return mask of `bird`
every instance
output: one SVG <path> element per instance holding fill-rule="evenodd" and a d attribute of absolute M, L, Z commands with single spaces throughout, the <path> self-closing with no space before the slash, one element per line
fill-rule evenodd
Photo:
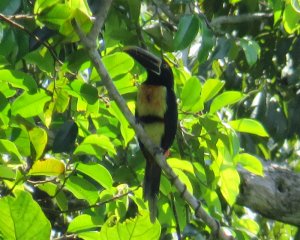
<path fill-rule="evenodd" d="M 132 57 L 137 62 L 144 67 L 147 72 L 147 78 L 139 87 L 137 93 L 135 116 L 138 123 L 142 125 L 147 135 L 154 144 L 161 148 L 166 156 L 175 138 L 177 126 L 178 114 L 176 96 L 174 90 L 174 76 L 171 68 L 167 61 L 162 58 L 156 56 L 143 48 L 133 46 L 131 47 L 127 47 L 123 50 Z M 162 170 L 153 157 L 139 140 L 139 144 L 142 152 L 146 160 L 146 164 L 143 185 L 143 197 L 145 201 L 148 201 L 148 206 L 150 214 L 150 219 L 153 224 L 155 222 L 157 215 L 157 202 L 159 191 L 161 175 Z"/>

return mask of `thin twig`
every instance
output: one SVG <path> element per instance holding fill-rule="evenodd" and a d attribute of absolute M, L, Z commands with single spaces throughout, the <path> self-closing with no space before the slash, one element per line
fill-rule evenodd
<path fill-rule="evenodd" d="M 44 211 L 60 214 L 63 213 L 69 213 L 86 210 L 88 209 L 95 208 L 99 207 L 107 203 L 112 202 L 123 197 L 128 195 L 132 193 L 138 189 L 137 187 L 135 190 L 126 192 L 127 193 L 119 194 L 118 194 L 111 198 L 101 202 L 99 202 L 95 204 L 84 206 L 76 207 L 71 209 L 59 211 L 53 209 L 47 208 L 43 208 Z"/>
<path fill-rule="evenodd" d="M 53 48 L 50 44 L 46 42 L 41 40 L 41 39 L 26 28 L 18 23 L 12 20 L 11 19 L 11 18 L 4 15 L 0 13 L 0 19 L 1 19 L 8 23 L 14 27 L 19 29 L 25 32 L 36 40 L 43 45 L 48 49 L 50 53 L 56 61 L 62 65 L 64 65 L 63 64 L 56 55 L 56 54 L 53 49 Z"/>

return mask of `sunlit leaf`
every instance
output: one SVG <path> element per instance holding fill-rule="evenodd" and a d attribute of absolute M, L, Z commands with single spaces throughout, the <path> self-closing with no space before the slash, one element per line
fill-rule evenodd
<path fill-rule="evenodd" d="M 0 179 L 14 179 L 16 174 L 15 171 L 14 172 L 11 168 L 4 165 L 1 165 L 0 163 Z"/>
<path fill-rule="evenodd" d="M 68 232 L 77 233 L 84 232 L 82 231 L 92 230 L 99 227 L 103 224 L 103 218 L 100 216 L 92 216 L 87 214 L 83 214 L 74 218 L 70 223 L 67 230 Z"/>
<path fill-rule="evenodd" d="M 178 168 L 174 168 L 176 169 L 173 169 L 175 173 L 176 174 L 177 174 L 180 180 L 185 184 L 188 191 L 193 194 L 193 186 L 190 180 L 186 174 L 181 170 Z"/>
<path fill-rule="evenodd" d="M 101 135 L 93 134 L 88 136 L 87 136 L 81 144 L 75 149 L 74 154 L 91 154 L 101 159 L 103 154 L 106 152 L 115 155 L 116 153 L 114 146 L 109 138 L 104 135 Z"/>
<path fill-rule="evenodd" d="M 47 144 L 48 137 L 47 133 L 44 129 L 37 127 L 35 127 L 29 130 L 29 135 L 32 146 L 35 152 L 35 159 L 37 159 L 41 157 L 44 151 Z"/>
<path fill-rule="evenodd" d="M 49 221 L 45 216 L 38 203 L 33 200 L 31 195 L 27 192 L 21 191 L 16 191 L 15 197 L 9 196 L 4 197 L 0 199 L 0 230 L 2 239 L 50 239 L 51 225 Z"/>
<path fill-rule="evenodd" d="M 13 158 L 11 159 L 17 163 L 20 163 L 22 161 L 22 157 L 17 148 L 15 144 L 12 142 L 8 140 L 4 139 L 0 139 L 0 153 L 4 154 L 8 154 Z"/>
<path fill-rule="evenodd" d="M 228 105 L 233 104 L 241 100 L 244 96 L 242 92 L 234 91 L 226 91 L 215 97 L 217 98 L 213 99 L 212 103 L 210 107 L 210 113 L 214 113 L 224 107 Z"/>
<path fill-rule="evenodd" d="M 243 118 L 245 119 L 241 119 L 230 121 L 229 123 L 232 128 L 237 131 L 242 132 L 249 133 L 264 137 L 268 137 L 269 136 L 265 129 L 260 122 L 257 121 L 253 119 L 249 119 Z"/>
<path fill-rule="evenodd" d="M 236 197 L 237 197 L 239 193 L 239 189 L 240 179 L 239 175 L 236 169 L 231 167 L 224 167 L 220 172 L 220 178 L 219 183 L 221 192 L 223 196 L 229 205 L 231 206 L 235 203 Z"/>
<path fill-rule="evenodd" d="M 300 14 L 300 4 L 299 0 L 291 0 L 291 4 L 294 10 L 299 14 Z"/>
<path fill-rule="evenodd" d="M 194 174 L 194 169 L 192 163 L 188 161 L 180 159 L 174 158 L 171 158 L 167 159 L 168 164 L 173 168 L 177 168 L 178 169 L 183 170 L 190 173 L 194 175 L 195 173 Z"/>
<path fill-rule="evenodd" d="M 10 140 L 15 144 L 18 150 L 22 156 L 29 156 L 31 152 L 30 145 L 29 135 L 27 130 L 25 128 L 21 126 L 22 127 L 12 127 L 7 129 L 6 131 L 6 135 L 8 138 Z"/>
<path fill-rule="evenodd" d="M 201 99 L 203 102 L 204 103 L 208 101 L 219 93 L 219 92 L 223 87 L 225 83 L 224 81 L 221 81 L 217 79 L 209 79 L 202 85 Z"/>
<path fill-rule="evenodd" d="M 76 198 L 80 199 L 85 200 L 90 204 L 95 204 L 98 198 L 98 191 L 96 187 L 90 182 L 85 179 L 78 176 L 70 176 L 66 182 L 66 189 L 73 193 Z"/>
<path fill-rule="evenodd" d="M 202 88 L 199 79 L 195 77 L 191 77 L 185 84 L 182 91 L 181 95 L 182 105 L 182 110 L 184 111 L 188 111 L 193 109 L 195 113 L 204 109 L 203 103 L 201 100 L 201 90 Z M 195 105 L 199 107 L 196 110 Z"/>
<path fill-rule="evenodd" d="M 293 33 L 300 28 L 299 22 L 300 20 L 300 16 L 299 12 L 295 11 L 297 10 L 296 4 L 286 4 L 285 9 L 283 13 L 283 22 L 284 28 L 287 32 L 287 33 L 291 34 Z M 299 7 L 299 2 L 298 5 Z"/>
<path fill-rule="evenodd" d="M 120 123 L 120 128 L 122 136 L 124 140 L 124 146 L 128 146 L 127 145 L 133 138 L 135 134 L 135 133 L 131 127 L 130 126 L 127 120 L 124 116 L 123 114 L 117 106 L 115 102 L 114 101 L 111 105 L 110 110 L 109 108 L 110 113 L 116 117 Z"/>
<path fill-rule="evenodd" d="M 59 0 L 38 0 L 36 1 L 35 2 L 34 9 L 34 13 L 37 14 L 41 13 L 44 10 L 58 3 L 59 2 L 61 1 Z"/>
<path fill-rule="evenodd" d="M 114 78 L 119 75 L 125 74 L 132 69 L 134 65 L 134 61 L 128 54 L 121 52 L 117 53 L 116 53 L 103 57 L 103 63 L 107 69 L 107 70 L 112 78 Z"/>
<path fill-rule="evenodd" d="M 35 93 L 37 90 L 37 85 L 34 79 L 29 75 L 25 73 L 19 71 L 3 69 L 1 70 L 0 71 L 0 76 L 1 76 L 0 80 L 0 84 L 7 83 L 16 88 L 24 89 L 25 90 L 30 92 L 31 93 Z"/>
<path fill-rule="evenodd" d="M 100 239 L 105 240 L 109 240 L 113 239 L 118 240 L 129 239 L 134 240 L 145 239 L 152 240 L 159 239 L 161 228 L 159 223 L 157 220 L 153 225 L 150 221 L 149 213 L 146 211 L 140 211 L 136 217 L 132 219 L 128 219 L 122 223 L 118 222 L 114 225 L 112 225 L 111 220 L 112 219 L 108 219 L 106 223 L 102 227 L 100 233 Z"/>
<path fill-rule="evenodd" d="M 240 164 L 246 169 L 252 173 L 257 174 L 255 175 L 263 176 L 263 166 L 260 160 L 254 156 L 247 153 L 243 153 L 238 155 L 237 155 L 235 159 L 234 158 L 235 162 Z"/>
<path fill-rule="evenodd" d="M 113 180 L 111 175 L 107 169 L 103 166 L 99 164 L 87 164 L 79 163 L 75 169 L 87 175 L 96 181 L 105 188 L 111 188 L 113 183 Z"/>
<path fill-rule="evenodd" d="M 81 80 L 74 80 L 67 86 L 65 86 L 64 90 L 67 91 L 70 95 L 75 97 L 84 99 L 88 104 L 94 104 L 98 99 L 98 92 L 96 88 L 91 85 L 86 83 Z"/>
<path fill-rule="evenodd" d="M 51 158 L 43 160 L 36 160 L 33 165 L 29 173 L 31 175 L 37 175 L 54 176 L 58 176 L 64 173 L 65 171 L 65 167 L 64 163 L 57 159 Z"/>
<path fill-rule="evenodd" d="M 46 91 L 40 90 L 38 93 L 34 94 L 29 94 L 25 92 L 21 95 L 13 102 L 12 107 L 12 114 L 16 116 L 17 115 L 19 115 L 25 118 L 36 116 L 43 112 L 46 103 L 50 101 L 51 97 L 44 92 Z"/>

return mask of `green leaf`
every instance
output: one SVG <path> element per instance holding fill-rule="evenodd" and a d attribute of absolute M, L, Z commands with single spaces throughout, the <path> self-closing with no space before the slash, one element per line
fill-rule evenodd
<path fill-rule="evenodd" d="M 113 155 L 116 155 L 116 151 L 110 139 L 104 135 L 101 135 L 94 134 L 87 136 L 81 144 L 75 149 L 74 154 L 90 154 L 95 156 L 100 159 L 102 159 L 102 155 L 106 152 L 107 152 Z"/>
<path fill-rule="evenodd" d="M 160 235 L 161 229 L 159 222 L 155 220 L 154 224 L 151 223 L 148 211 L 139 211 L 139 213 L 136 217 L 132 219 L 128 219 L 123 222 L 118 222 L 114 225 L 112 225 L 112 219 L 108 219 L 106 223 L 102 226 L 99 239 L 106 240 L 112 240 L 110 239 L 119 240 L 137 240 L 141 239 L 154 240 L 159 239 Z"/>
<path fill-rule="evenodd" d="M 222 213 L 222 208 L 220 200 L 218 194 L 214 191 L 210 190 L 209 188 L 205 188 L 204 191 L 202 190 L 204 192 L 203 197 L 205 200 L 210 210 L 210 212 L 214 212 L 221 215 Z"/>
<path fill-rule="evenodd" d="M 263 176 L 263 166 L 260 160 L 256 157 L 247 153 L 243 153 L 238 155 L 237 155 L 234 160 L 236 163 L 240 163 L 243 167 L 252 173 L 261 176 Z"/>
<path fill-rule="evenodd" d="M 199 20 L 197 16 L 195 15 L 183 15 L 179 21 L 178 30 L 175 35 L 174 42 L 174 46 L 175 50 L 181 50 L 189 46 L 195 38 L 196 37 L 199 30 Z"/>
<path fill-rule="evenodd" d="M 96 88 L 91 85 L 86 83 L 82 80 L 75 80 L 71 82 L 70 85 L 65 86 L 64 90 L 68 92 L 71 96 L 82 99 L 89 104 L 94 104 L 98 99 L 98 92 Z"/>
<path fill-rule="evenodd" d="M 9 154 L 12 158 L 12 160 L 16 163 L 20 163 L 22 161 L 22 157 L 17 148 L 15 144 L 12 142 L 8 140 L 2 139 L 0 139 L 0 153 L 5 154 Z"/>
<path fill-rule="evenodd" d="M 51 97 L 46 94 L 44 90 L 41 90 L 37 93 L 32 95 L 25 92 L 21 95 L 13 102 L 12 107 L 12 114 L 16 116 L 17 115 L 19 115 L 25 118 L 36 116 L 43 112 L 46 103 L 50 101 Z"/>
<path fill-rule="evenodd" d="M 131 18 L 130 16 L 131 21 L 135 22 L 137 24 L 139 19 L 141 6 L 141 1 L 139 0 L 130 0 L 132 1 L 128 1 L 129 8 L 130 14 Z"/>
<path fill-rule="evenodd" d="M 87 164 L 79 163 L 75 169 L 87 175 L 93 179 L 105 188 L 107 189 L 112 187 L 113 181 L 112 177 L 108 170 L 103 166 L 99 164 Z"/>
<path fill-rule="evenodd" d="M 212 102 L 211 106 L 210 107 L 210 113 L 214 113 L 224 107 L 235 103 L 241 100 L 244 96 L 242 92 L 236 91 L 226 91 L 217 96 L 216 97 Z"/>
<path fill-rule="evenodd" d="M 127 54 L 122 52 L 117 52 L 119 53 L 116 53 L 103 57 L 103 63 L 108 71 L 111 78 L 114 78 L 118 76 L 119 75 L 125 74 L 133 68 L 134 64 L 134 60 Z"/>
<path fill-rule="evenodd" d="M 34 51 L 28 53 L 24 58 L 27 62 L 27 64 L 33 64 L 35 65 L 43 71 L 50 73 L 54 70 L 54 60 L 49 51 L 47 51 L 44 49 L 40 50 L 39 48 L 38 50 Z"/>
<path fill-rule="evenodd" d="M 212 49 L 214 45 L 214 36 L 212 30 L 208 28 L 207 24 L 205 20 L 201 18 L 200 24 L 201 32 L 201 36 L 202 40 L 201 41 L 201 45 L 198 54 L 198 60 L 200 64 L 205 62 L 208 58 L 210 51 L 212 51 Z"/>
<path fill-rule="evenodd" d="M 287 33 L 291 34 L 298 30 L 299 30 L 300 26 L 299 23 L 300 19 L 300 15 L 293 6 L 294 5 L 288 4 L 287 3 L 283 14 L 283 24 L 285 29 Z M 296 6 L 295 3 L 294 6 Z"/>
<path fill-rule="evenodd" d="M 61 190 L 59 185 L 49 182 L 41 184 L 40 184 L 39 183 L 38 188 L 41 190 L 45 192 L 51 197 L 56 197 L 53 199 L 55 199 L 58 206 L 62 211 L 66 211 L 68 208 L 68 200 L 64 192 L 62 191 Z"/>
<path fill-rule="evenodd" d="M 247 39 L 243 38 L 245 39 L 240 39 L 240 45 L 242 48 L 245 54 L 248 65 L 251 66 L 256 63 L 260 56 L 260 47 L 257 43 L 256 41 Z"/>
<path fill-rule="evenodd" d="M 230 121 L 229 123 L 232 128 L 237 131 L 242 132 L 249 133 L 264 137 L 268 137 L 269 136 L 265 129 L 260 122 L 256 121 L 258 120 L 243 118 L 245 119 L 241 119 Z"/>
<path fill-rule="evenodd" d="M 39 184 L 38 187 L 41 190 L 45 192 L 50 196 L 53 197 L 56 193 L 58 189 L 58 185 L 55 184 L 50 182 L 46 182 L 48 183 Z"/>
<path fill-rule="evenodd" d="M 5 133 L 6 133 L 7 138 L 13 142 L 16 146 L 18 150 L 22 156 L 29 156 L 31 152 L 30 145 L 29 135 L 27 131 L 24 127 L 11 127 L 7 129 Z"/>
<path fill-rule="evenodd" d="M 40 21 L 50 23 L 50 24 L 62 27 L 73 17 L 72 11 L 70 7 L 66 4 L 56 3 L 56 4 L 52 6 L 46 11 L 43 12 L 38 15 L 38 18 Z M 67 36 L 69 32 L 70 31 L 67 31 L 63 33 L 61 31 L 61 33 Z"/>
<path fill-rule="evenodd" d="M 7 128 L 10 120 L 10 104 L 8 100 L 5 95 L 1 92 L 1 88 L 0 90 L 0 124 L 4 129 Z"/>
<path fill-rule="evenodd" d="M 85 200 L 90 204 L 95 204 L 98 199 L 98 191 L 96 187 L 91 183 L 85 179 L 78 176 L 70 176 L 66 182 L 66 189 L 73 193 L 76 198 Z"/>
<path fill-rule="evenodd" d="M 55 136 L 53 144 L 53 153 L 69 152 L 75 149 L 74 148 L 75 143 L 78 133 L 78 127 L 76 123 L 71 119 L 72 120 L 68 120 L 62 124 Z"/>
<path fill-rule="evenodd" d="M 201 99 L 203 102 L 204 103 L 208 101 L 212 98 L 218 94 L 218 93 L 223 87 L 225 83 L 224 81 L 221 81 L 217 79 L 208 79 L 204 84 L 202 87 L 202 90 Z"/>
<path fill-rule="evenodd" d="M 25 73 L 13 70 L 2 69 L 1 71 L 0 69 L 0 84 L 7 83 L 16 88 L 24 89 L 25 90 L 30 92 L 31 93 L 36 93 L 37 91 L 37 85 L 34 79 L 29 75 Z"/>
<path fill-rule="evenodd" d="M 135 133 L 131 127 L 130 126 L 127 120 L 124 116 L 123 114 L 118 107 L 115 102 L 112 102 L 110 107 L 109 110 L 110 113 L 117 118 L 120 123 L 120 128 L 122 136 L 124 140 L 124 146 L 127 146 L 130 141 L 132 140 L 135 135 Z"/>
<path fill-rule="evenodd" d="M 38 159 L 39 158 L 43 155 L 45 148 L 47 144 L 48 136 L 46 130 L 43 129 L 38 127 L 35 127 L 29 130 L 29 135 L 32 146 L 34 150 L 34 159 Z"/>
<path fill-rule="evenodd" d="M 87 214 L 83 214 L 74 218 L 70 223 L 68 227 L 67 231 L 73 233 L 78 233 L 89 230 L 93 230 L 93 229 L 101 227 L 101 226 L 103 223 L 103 217 L 101 216 L 92 216 Z"/>
<path fill-rule="evenodd" d="M 299 14 L 300 14 L 300 4 L 299 0 L 291 0 L 291 4 L 294 10 Z"/>
<path fill-rule="evenodd" d="M 62 90 L 58 92 L 57 97 L 55 100 L 55 109 L 58 113 L 62 113 L 66 111 L 66 110 L 69 105 L 69 96 L 67 92 L 68 91 Z"/>
<path fill-rule="evenodd" d="M 281 0 L 273 0 L 272 2 L 273 6 L 274 24 L 273 23 L 274 27 L 280 19 L 282 14 L 282 4 L 283 4 Z"/>
<path fill-rule="evenodd" d="M 257 222 L 251 219 L 247 218 L 243 218 L 239 219 L 238 217 L 234 215 L 233 219 L 233 224 L 234 228 L 238 229 L 239 230 L 244 231 L 251 237 L 257 236 L 257 235 L 259 232 L 260 228 Z"/>
<path fill-rule="evenodd" d="M 5 15 L 12 15 L 16 13 L 19 8 L 21 4 L 21 0 L 1 0 L 0 3 L 0 12 Z"/>
<path fill-rule="evenodd" d="M 34 9 L 34 13 L 37 14 L 38 14 L 45 10 L 46 9 L 51 7 L 60 2 L 60 0 L 38 0 L 36 1 L 35 2 Z"/>
<path fill-rule="evenodd" d="M 219 183 L 221 192 L 223 196 L 229 205 L 231 206 L 235 203 L 236 197 L 237 197 L 239 193 L 239 189 L 240 179 L 239 175 L 236 169 L 232 167 L 225 167 L 221 169 L 220 174 L 220 178 Z"/>
<path fill-rule="evenodd" d="M 173 168 L 175 168 L 191 173 L 193 175 L 195 175 L 193 166 L 191 162 L 184 160 L 176 158 L 168 158 L 167 161 L 169 165 Z"/>
<path fill-rule="evenodd" d="M 0 179 L 14 179 L 16 175 L 15 170 L 14 172 L 11 168 L 4 165 L 0 164 Z"/>
<path fill-rule="evenodd" d="M 186 186 L 188 191 L 192 194 L 193 194 L 193 186 L 190 180 L 186 174 L 180 169 L 178 168 L 174 168 L 176 169 L 173 169 L 175 173 L 176 174 L 177 174 L 179 178 Z"/>
<path fill-rule="evenodd" d="M 0 228 L 1 236 L 5 239 L 50 239 L 51 228 L 51 224 L 45 216 L 40 207 L 32 198 L 32 197 L 29 193 L 22 191 L 16 191 L 15 197 L 7 196 L 0 199 Z"/>
<path fill-rule="evenodd" d="M 36 160 L 33 165 L 29 172 L 29 175 L 38 175 L 47 176 L 58 176 L 64 173 L 65 171 L 65 167 L 64 163 L 57 159 L 51 158 L 43 160 Z"/>
<path fill-rule="evenodd" d="M 185 111 L 193 110 L 193 112 L 197 112 L 203 110 L 204 106 L 203 107 L 203 103 L 201 100 L 201 85 L 200 80 L 196 77 L 191 77 L 185 84 L 182 91 L 181 95 L 182 105 L 182 110 Z"/>

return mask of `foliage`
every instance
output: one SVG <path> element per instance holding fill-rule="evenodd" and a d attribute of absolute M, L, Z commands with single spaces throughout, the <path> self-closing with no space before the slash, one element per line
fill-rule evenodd
<path fill-rule="evenodd" d="M 158 207 L 158 221 L 151 225 L 141 187 L 145 164 L 132 129 L 119 109 L 109 96 L 73 29 L 72 20 L 76 20 L 86 33 L 93 24 L 91 16 L 99 6 L 99 1 L 27 0 L 2 0 L 0 6 L 0 57 L 0 239 L 49 239 L 50 230 L 53 238 L 77 236 L 83 239 L 146 239 L 169 239 L 176 234 L 188 238 L 203 239 L 211 232 L 202 222 L 194 218 L 193 213 L 166 178 L 162 177 Z M 295 232 L 295 227 L 265 220 L 234 203 L 239 193 L 240 178 L 236 167 L 240 165 L 254 174 L 263 175 L 262 165 L 256 156 L 277 161 L 286 160 L 296 171 L 300 168 L 297 151 L 299 133 L 299 76 L 300 66 L 299 57 L 300 41 L 298 37 L 300 13 L 299 2 L 274 0 L 257 1 L 239 0 L 162 1 L 116 0 L 113 4 L 98 42 L 103 62 L 119 91 L 133 113 L 137 87 L 146 77 L 145 70 L 121 50 L 123 46 L 132 45 L 146 46 L 151 52 L 165 57 L 172 66 L 179 105 L 179 120 L 177 136 L 168 162 L 191 192 L 203 203 L 203 207 L 238 239 L 251 239 L 255 236 L 265 239 L 289 239 Z"/>

